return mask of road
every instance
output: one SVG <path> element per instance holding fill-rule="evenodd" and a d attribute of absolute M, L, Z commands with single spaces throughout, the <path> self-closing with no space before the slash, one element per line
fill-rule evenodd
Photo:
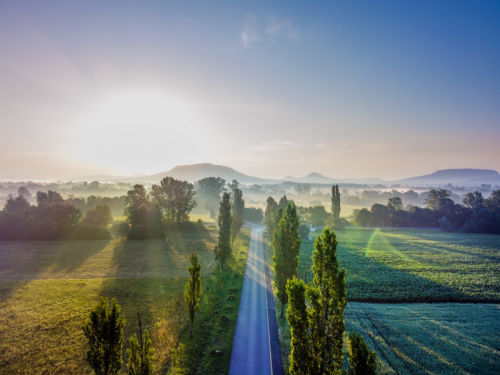
<path fill-rule="evenodd" d="M 251 226 L 251 235 L 237 321 L 229 369 L 229 375 L 283 375 L 282 363 L 271 283 L 269 275 L 269 270 L 263 237 L 264 226 Z"/>

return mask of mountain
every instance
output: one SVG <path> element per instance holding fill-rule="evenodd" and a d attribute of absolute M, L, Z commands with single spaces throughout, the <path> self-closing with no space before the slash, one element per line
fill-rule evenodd
<path fill-rule="evenodd" d="M 444 170 L 439 170 L 431 174 L 417 177 L 408 178 L 392 182 L 407 185 L 441 185 L 451 183 L 451 184 L 466 185 L 477 185 L 483 183 L 495 183 L 493 182 L 484 182 L 487 181 L 496 181 L 500 179 L 500 175 L 496 170 L 473 169 L 448 169 Z"/>
<path fill-rule="evenodd" d="M 150 182 L 159 183 L 161 179 L 168 176 L 177 179 L 192 182 L 208 177 L 220 177 L 229 182 L 235 180 L 244 184 L 257 184 L 276 183 L 277 181 L 273 180 L 249 176 L 228 167 L 206 163 L 201 164 L 187 165 L 177 166 L 168 171 L 152 175 L 137 177 L 130 177 L 118 180 L 121 182 Z"/>
<path fill-rule="evenodd" d="M 379 178 L 356 178 L 336 179 L 324 176 L 318 173 L 313 172 L 304 177 L 297 178 L 292 176 L 287 176 L 281 180 L 299 183 L 315 183 L 332 184 L 345 183 L 368 184 L 385 184 L 386 182 Z"/>

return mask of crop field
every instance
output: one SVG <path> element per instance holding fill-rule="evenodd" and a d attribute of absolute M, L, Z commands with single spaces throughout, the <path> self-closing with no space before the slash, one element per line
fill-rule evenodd
<path fill-rule="evenodd" d="M 215 344 L 227 354 L 231 348 L 248 245 L 248 229 L 243 229 L 235 243 L 233 255 L 223 272 L 217 269 L 212 249 L 217 235 L 216 231 L 196 232 L 170 232 L 165 240 L 129 241 L 121 237 L 107 241 L 49 242 L 0 242 L 0 353 L 0 374 L 90 374 L 90 369 L 85 362 L 85 340 L 81 328 L 84 317 L 102 296 L 117 299 L 126 318 L 124 353 L 128 346 L 128 338 L 138 330 L 136 312 L 141 312 L 144 327 L 151 332 L 158 363 L 157 373 L 162 374 L 169 369 L 170 350 L 181 340 L 186 344 L 189 367 L 201 368 L 212 359 L 209 352 Z M 189 256 L 195 249 L 202 265 L 203 300 L 198 315 L 216 316 L 220 312 L 211 310 L 212 303 L 207 304 L 206 290 L 216 283 L 221 286 L 220 300 L 231 294 L 230 309 L 225 309 L 223 326 L 211 331 L 206 331 L 201 318 L 195 322 L 194 340 L 188 340 L 186 333 L 189 320 L 183 297 L 188 274 Z M 226 358 L 215 358 L 227 367 Z M 214 343 L 209 345 L 196 345 L 199 341 Z M 124 354 L 124 363 L 128 360 Z"/>
<path fill-rule="evenodd" d="M 375 304 L 373 303 L 349 303 L 344 315 L 347 331 L 357 331 L 363 335 L 369 347 L 376 350 L 378 358 L 378 374 L 383 375 L 387 374 L 416 375 L 439 374 L 445 375 L 466 374 L 484 375 L 497 374 L 500 368 L 500 305 L 490 304 L 458 304 L 454 303 L 432 304 Z M 285 319 L 280 324 L 282 347 L 288 355 L 290 351 L 290 331 Z M 289 366 L 285 358 L 285 367 Z"/>
<path fill-rule="evenodd" d="M 487 374 L 500 373 L 500 237 L 492 235 L 480 235 L 457 233 L 447 233 L 430 230 L 347 229 L 336 233 L 339 243 L 337 250 L 340 265 L 347 270 L 347 293 L 349 302 L 345 314 L 347 332 L 355 330 L 363 334 L 369 347 L 377 351 L 380 374 Z M 318 230 L 312 234 L 313 240 L 302 241 L 298 276 L 310 282 L 312 275 L 310 270 L 314 240 L 322 231 Z M 290 331 L 286 320 L 278 319 L 282 351 L 286 368 L 290 347 Z M 281 306 L 276 299 L 276 311 L 278 315 Z"/>
<path fill-rule="evenodd" d="M 450 233 L 428 230 L 347 229 L 336 233 L 339 243 L 337 250 L 340 265 L 347 270 L 347 293 L 349 301 L 382 302 L 500 302 L 500 237 L 493 235 Z M 322 233 L 319 229 L 312 234 L 313 241 L 302 241 L 299 270 L 299 277 L 310 281 L 312 263 L 311 256 L 314 246 L 314 239 Z"/>

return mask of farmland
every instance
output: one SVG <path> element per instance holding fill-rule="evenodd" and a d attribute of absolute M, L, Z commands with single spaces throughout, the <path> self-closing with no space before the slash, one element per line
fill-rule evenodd
<path fill-rule="evenodd" d="M 500 242 L 498 236 L 451 233 L 429 230 L 411 230 L 347 229 L 336 234 L 339 242 L 337 249 L 339 264 L 347 270 L 347 292 L 349 301 L 382 302 L 500 302 Z M 321 233 L 321 229 L 312 234 L 313 240 L 302 242 L 298 275 L 306 280 L 311 279 L 311 255 L 314 248 L 314 238 Z"/>
<path fill-rule="evenodd" d="M 0 242 L 0 254 L 2 261 L 0 268 L 0 373 L 39 374 L 91 374 L 85 363 L 85 340 L 80 326 L 87 312 L 98 302 L 100 295 L 117 299 L 127 320 L 125 328 L 126 350 L 129 336 L 137 332 L 136 312 L 141 311 L 143 324 L 151 333 L 159 364 L 157 373 L 163 373 L 169 366 L 170 350 L 181 340 L 186 343 L 188 362 L 200 368 L 212 360 L 210 352 L 215 344 L 226 353 L 230 353 L 248 245 L 248 230 L 243 230 L 235 243 L 234 254 L 223 271 L 217 270 L 212 249 L 215 242 L 216 232 L 170 232 L 165 240 L 127 241 L 123 236 L 107 241 L 63 242 Z M 221 285 L 219 299 L 226 299 L 230 292 L 233 296 L 225 313 L 224 326 L 207 332 L 201 318 L 195 324 L 195 340 L 188 342 L 185 332 L 189 321 L 183 298 L 184 287 L 186 283 L 189 257 L 193 250 L 197 251 L 202 267 L 202 287 Z M 219 312 L 211 310 L 204 292 L 199 315 L 216 316 Z M 218 358 L 220 367 L 228 366 L 228 359 Z M 196 345 L 199 340 L 214 343 L 210 345 Z"/>
<path fill-rule="evenodd" d="M 347 293 L 349 302 L 344 315 L 347 331 L 355 330 L 363 334 L 370 348 L 375 349 L 379 358 L 378 370 L 382 374 L 491 374 L 497 372 L 500 366 L 500 276 L 498 271 L 500 263 L 500 243 L 497 236 L 451 233 L 429 230 L 346 229 L 337 233 L 338 244 L 337 251 L 340 266 L 347 270 Z M 311 257 L 315 237 L 322 232 L 312 232 L 313 240 L 302 241 L 298 277 L 311 281 Z M 285 369 L 290 351 L 290 331 L 286 320 L 278 319 Z M 281 306 L 276 299 L 277 314 Z"/>
<path fill-rule="evenodd" d="M 359 331 L 364 337 L 369 347 L 376 350 L 379 359 L 378 366 L 379 374 L 413 374 L 417 375 L 432 374 L 467 374 L 486 375 L 496 373 L 500 367 L 500 305 L 488 304 L 419 304 L 387 304 L 349 303 L 344 315 L 347 331 Z M 288 355 L 290 351 L 290 333 L 286 320 L 280 322 L 282 346 Z M 285 357 L 285 368 L 288 363 Z"/>

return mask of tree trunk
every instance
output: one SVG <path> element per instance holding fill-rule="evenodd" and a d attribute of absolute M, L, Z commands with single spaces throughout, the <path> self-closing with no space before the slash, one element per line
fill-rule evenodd
<path fill-rule="evenodd" d="M 193 320 L 191 323 L 190 338 L 192 338 L 193 330 Z"/>
<path fill-rule="evenodd" d="M 280 316 L 282 318 L 284 318 L 284 305 L 282 303 L 281 307 L 281 311 Z"/>

